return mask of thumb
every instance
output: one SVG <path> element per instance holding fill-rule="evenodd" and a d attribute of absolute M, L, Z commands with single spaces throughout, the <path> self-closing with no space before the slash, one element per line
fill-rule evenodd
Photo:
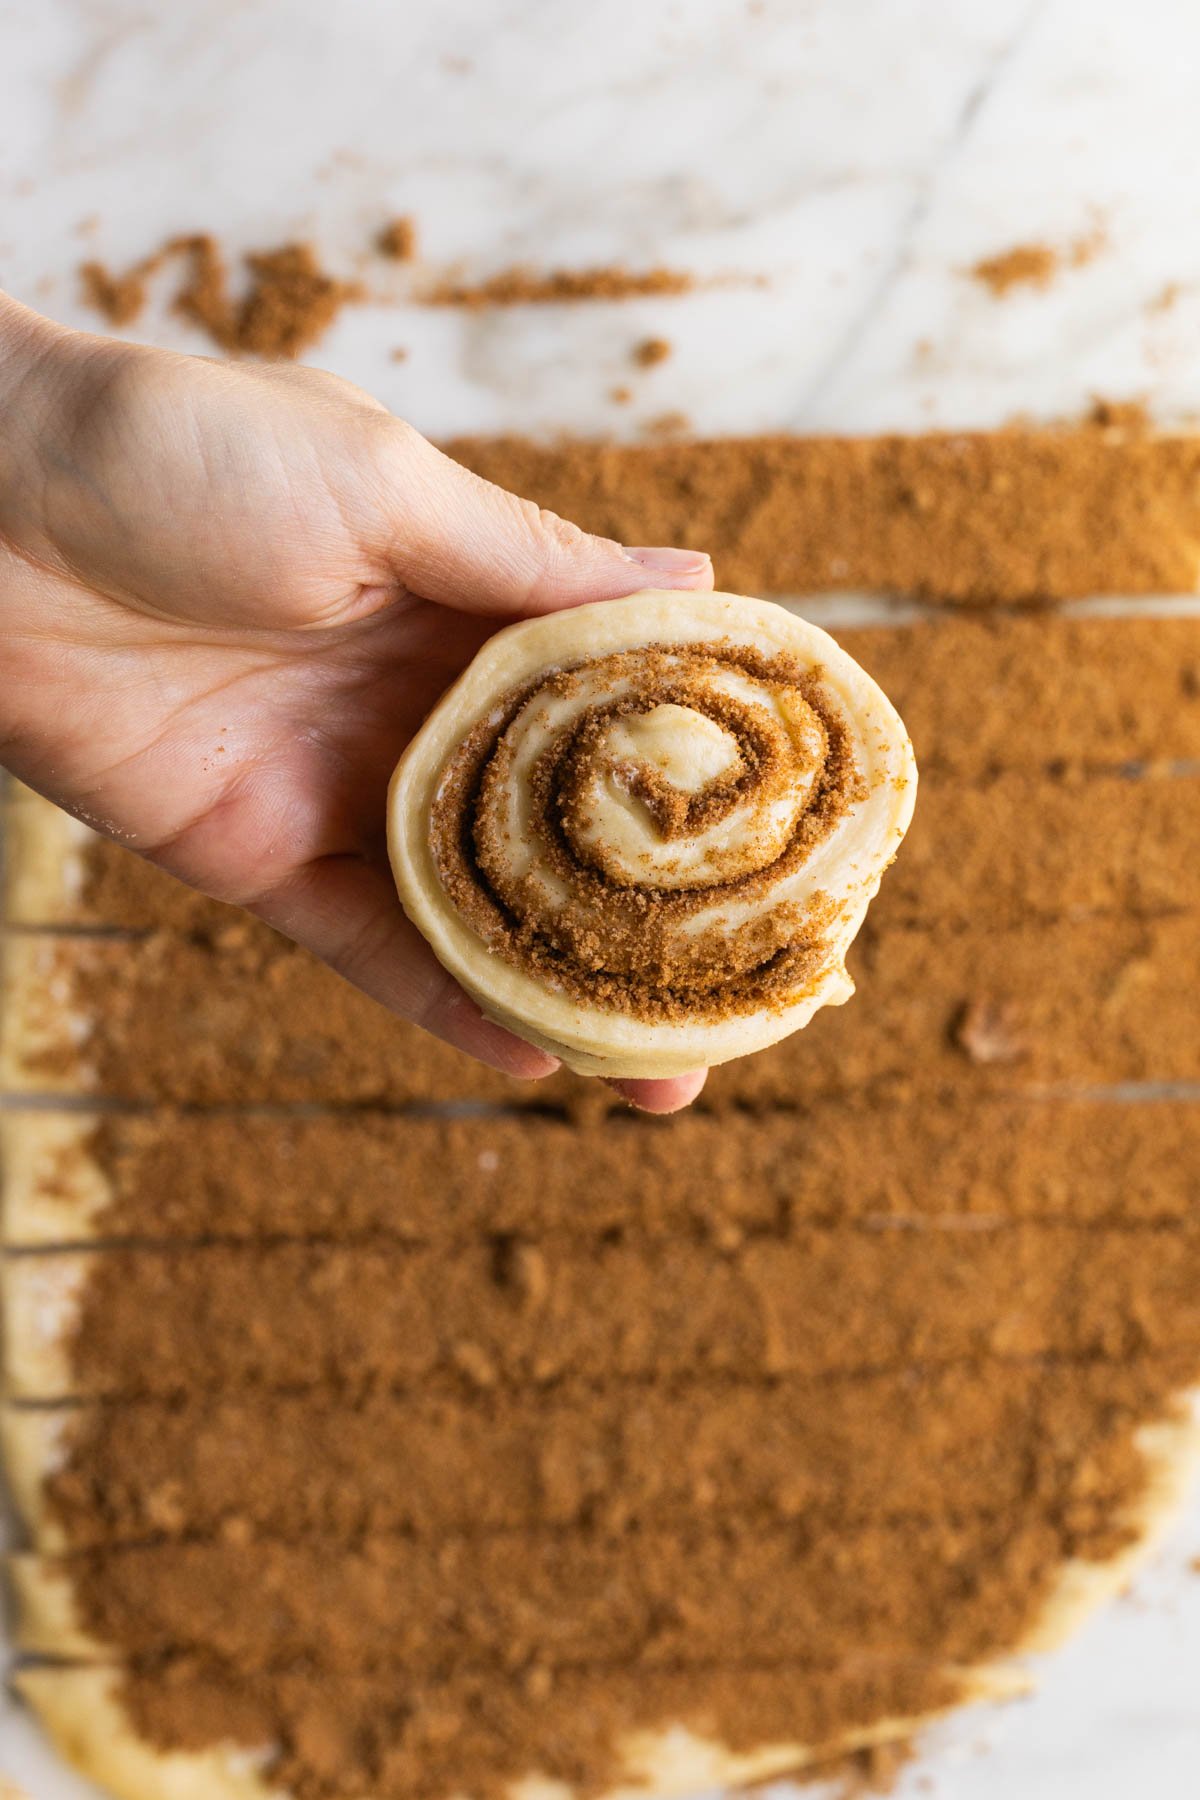
<path fill-rule="evenodd" d="M 620 597 L 646 587 L 710 590 L 713 584 L 712 563 L 705 552 L 668 547 L 626 548 L 609 539 L 590 535 L 572 523 L 471 473 L 411 430 L 406 432 L 399 504 L 390 521 L 390 553 L 407 588 L 423 598 L 465 611 L 512 616 L 541 614 L 588 602 Z"/>

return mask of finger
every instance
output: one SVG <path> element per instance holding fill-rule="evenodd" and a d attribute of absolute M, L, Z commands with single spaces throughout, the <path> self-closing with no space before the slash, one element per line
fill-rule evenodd
<path fill-rule="evenodd" d="M 704 551 L 671 547 L 626 548 L 609 539 L 591 535 L 565 520 L 478 477 L 437 450 L 407 427 L 395 440 L 386 508 L 389 553 L 395 560 L 399 581 L 423 598 L 465 610 L 505 616 L 526 616 L 634 593 L 643 588 L 711 589 L 713 582 L 712 562 Z"/>
<path fill-rule="evenodd" d="M 659 1079 L 610 1079 L 608 1084 L 634 1107 L 653 1114 L 671 1114 L 691 1104 L 705 1086 L 708 1070 L 702 1069 L 676 1077 Z"/>
<path fill-rule="evenodd" d="M 489 1019 L 437 961 L 432 951 L 403 913 L 387 872 L 355 857 L 332 856 L 318 860 L 255 905 L 254 910 L 270 924 L 316 954 L 357 987 L 392 1011 L 500 1072 L 521 1079 L 541 1079 L 559 1067 L 556 1060 Z"/>

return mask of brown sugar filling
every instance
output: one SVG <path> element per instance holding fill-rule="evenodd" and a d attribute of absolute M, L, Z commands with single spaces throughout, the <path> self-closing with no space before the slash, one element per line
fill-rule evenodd
<path fill-rule="evenodd" d="M 130 1729 L 163 1750 L 274 1746 L 263 1782 L 307 1800 L 493 1800 L 534 1770 L 595 1793 L 615 1776 L 623 1734 L 682 1725 L 741 1751 L 784 1742 L 818 1745 L 962 1698 L 951 1656 L 1012 1650 L 1041 1614 L 1068 1559 L 1104 1560 L 1125 1543 L 1147 1486 L 1142 1426 L 1163 1417 L 1200 1372 L 1200 1246 L 1193 1197 L 1200 1119 L 1195 1100 L 1051 1096 L 1048 1085 L 1199 1078 L 1200 1023 L 1180 971 L 1195 966 L 1200 925 L 1181 789 L 1087 772 L 1197 754 L 1200 645 L 1194 620 L 1004 620 L 858 633 L 854 651 L 900 702 L 925 761 L 955 778 L 927 819 L 921 879 L 891 884 L 860 953 L 872 970 L 873 1006 L 828 1011 L 799 1044 L 730 1066 L 709 1084 L 714 1114 L 652 1124 L 492 1115 L 474 1102 L 528 1094 L 391 1022 L 262 927 L 237 923 L 111 846 L 91 853 L 82 901 L 95 918 L 160 929 L 143 943 L 64 937 L 49 974 L 95 1031 L 68 1066 L 92 1058 L 96 1092 L 187 1104 L 106 1112 L 87 1153 L 110 1187 L 104 1236 L 160 1242 L 101 1249 L 89 1265 L 72 1356 L 77 1406 L 44 1503 L 65 1537 L 83 1623 L 108 1640 Z M 999 832 L 1012 879 L 1002 889 L 981 864 L 966 894 L 953 828 L 974 851 Z M 980 1063 L 962 1026 L 993 1008 L 1020 1058 Z M 582 1607 L 607 1634 L 607 1661 L 573 1662 Z M 1176 853 L 1149 885 L 1142 847 L 1174 815 Z M 1075 819 L 1078 886 L 1059 886 L 1054 859 L 1065 819 Z M 432 1098 L 462 1103 L 446 1119 L 363 1109 Z M 898 1084 L 896 1105 L 863 1098 L 881 1076 Z M 437 1605 L 403 1607 L 399 1580 Z"/>
<path fill-rule="evenodd" d="M 141 1732 L 164 1748 L 234 1739 L 278 1745 L 269 1775 L 304 1800 L 377 1792 L 384 1800 L 468 1790 L 490 1797 L 535 1768 L 596 1791 L 615 1774 L 622 1732 L 684 1723 L 735 1748 L 823 1738 L 876 1719 L 954 1699 L 953 1667 L 1009 1651 L 1038 1616 L 1066 1559 L 1104 1560 L 1124 1546 L 1144 1477 L 1138 1427 L 1164 1412 L 1196 1370 L 1196 1233 L 1008 1224 L 987 1232 L 789 1232 L 791 1244 L 578 1246 L 577 1256 L 549 1235 L 517 1257 L 480 1238 L 467 1289 L 444 1252 L 402 1280 L 403 1257 L 384 1255 L 373 1294 L 350 1273 L 361 1252 L 107 1253 L 92 1278 L 75 1363 L 96 1368 L 102 1335 L 137 1326 L 129 1367 L 176 1370 L 179 1394 L 83 1411 L 48 1501 L 71 1535 L 70 1578 L 86 1628 L 123 1657 L 122 1699 Z M 447 1380 L 406 1388 L 393 1351 L 415 1328 L 419 1306 L 459 1358 Z M 222 1355 L 237 1337 L 258 1356 L 294 1327 L 297 1359 L 265 1392 Z M 327 1372 L 351 1328 L 376 1342 L 352 1386 L 296 1387 L 305 1369 Z M 590 1349 L 598 1328 L 618 1354 L 607 1381 Z"/>
<path fill-rule="evenodd" d="M 501 1113 L 444 1117 L 358 1108 L 315 1114 L 188 1110 L 111 1111 L 40 1170 L 35 1200 L 53 1202 L 100 1170 L 106 1198 L 93 1223 L 101 1240 L 190 1241 L 209 1239 L 391 1237 L 405 1244 L 453 1245 L 487 1232 L 522 1243 L 550 1232 L 598 1239 L 635 1230 L 643 1238 L 692 1237 L 729 1250 L 749 1234 L 805 1223 L 876 1225 L 951 1217 L 967 1224 L 1002 1217 L 1175 1226 L 1193 1211 L 1193 1170 L 1200 1165 L 1200 1108 L 1185 1100 L 1161 1100 L 1143 1108 L 1117 1100 L 989 1100 L 953 1093 L 912 1106 L 833 1102 L 765 1119 L 737 1110 L 710 1117 L 691 1110 L 664 1123 L 630 1113 L 578 1124 L 548 1115 Z"/>
<path fill-rule="evenodd" d="M 571 440 L 549 444 L 516 436 L 459 438 L 443 446 L 470 469 L 596 533 L 626 544 L 674 544 L 708 551 L 721 587 L 738 593 L 795 595 L 841 590 L 914 594 L 942 606 L 1045 602 L 1095 594 L 1140 595 L 1195 592 L 1200 568 L 1200 436 L 1158 434 L 1128 409 L 1099 406 L 1092 418 L 1076 425 L 864 438 L 769 435 L 626 444 Z"/>
<path fill-rule="evenodd" d="M 569 1375 L 597 1389 L 720 1380 L 852 1379 L 868 1371 L 979 1358 L 1089 1360 L 1168 1354 L 1200 1356 L 1200 1233 L 1185 1226 L 1158 1233 L 1025 1223 L 966 1232 L 798 1228 L 785 1238 L 751 1236 L 733 1247 L 681 1240 L 538 1244 L 537 1269 L 512 1266 L 486 1239 L 461 1249 L 406 1251 L 383 1242 L 108 1249 L 90 1265 L 72 1353 L 71 1393 L 80 1398 L 117 1400 L 236 1389 L 312 1391 L 333 1388 L 349 1398 L 369 1390 L 468 1392 L 546 1391 Z"/>
<path fill-rule="evenodd" d="M 448 763 L 433 809 L 430 830 L 439 873 L 451 902 L 481 939 L 506 960 L 589 1003 L 651 1021 L 723 1017 L 793 1000 L 808 990 L 828 962 L 828 933 L 837 911 L 824 894 L 805 903 L 771 901 L 774 887 L 792 876 L 863 792 L 847 724 L 823 687 L 821 674 L 787 653 L 768 655 L 715 642 L 692 646 L 683 657 L 650 649 L 618 653 L 599 667 L 552 671 L 542 682 L 513 691 L 470 733 Z M 722 725 L 738 748 L 735 766 L 693 794 L 683 794 L 645 763 L 618 772 L 623 785 L 644 804 L 664 842 L 711 830 L 743 804 L 811 778 L 811 795 L 781 852 L 752 829 L 738 848 L 738 869 L 705 885 L 665 888 L 615 869 L 604 849 L 585 841 L 588 785 L 602 756 L 603 733 L 613 720 L 666 704 L 686 707 Z M 508 729 L 538 698 L 571 695 L 587 672 L 618 686 L 632 677 L 632 691 L 593 704 L 538 755 L 529 778 L 527 842 L 566 893 L 566 902 L 551 911 L 537 878 L 514 873 L 503 806 L 513 756 Z M 730 666 L 760 684 L 783 690 L 811 717 L 823 751 L 819 770 L 804 767 L 795 745 L 763 730 L 752 709 L 712 689 L 705 677 Z M 685 928 L 697 915 L 725 900 L 756 909 L 744 924 Z"/>
<path fill-rule="evenodd" d="M 939 1668 L 861 1658 L 845 1669 L 802 1669 L 753 1665 L 682 1670 L 644 1665 L 559 1671 L 538 1664 L 497 1677 L 493 1670 L 422 1681 L 298 1672 L 256 1676 L 181 1655 L 154 1669 L 133 1668 L 124 1681 L 125 1700 L 137 1729 L 153 1741 L 201 1749 L 231 1736 L 243 1744 L 279 1743 L 270 1778 L 284 1792 L 303 1800 L 368 1793 L 382 1800 L 435 1800 L 465 1792 L 490 1800 L 511 1792 L 511 1783 L 531 1768 L 562 1781 L 579 1794 L 600 1794 L 622 1772 L 614 1747 L 626 1734 L 656 1729 L 665 1718 L 709 1738 L 717 1726 L 734 1752 L 784 1742 L 823 1744 L 846 1732 L 948 1706 L 961 1694 L 961 1680 Z"/>
<path fill-rule="evenodd" d="M 1195 905 L 1161 916 L 1035 917 L 1013 924 L 981 915 L 968 929 L 949 932 L 891 923 L 887 885 L 851 954 L 851 973 L 871 979 L 871 1006 L 827 1008 L 806 1032 L 713 1071 L 701 1101 L 705 1108 L 795 1109 L 841 1095 L 925 1099 L 932 1094 L 1044 1093 L 1046 1086 L 1200 1080 L 1200 1024 L 1190 988 L 1178 975 L 1200 959 L 1200 911 Z M 482 1102 L 588 1111 L 618 1102 L 605 1086 L 561 1072 L 533 1086 L 480 1065 L 384 1011 L 298 949 L 255 925 L 211 945 L 164 932 L 137 943 L 74 936 L 44 939 L 37 946 L 39 978 L 58 991 L 87 1030 L 83 1038 L 62 1024 L 22 1052 L 18 1069 L 28 1091 L 73 1090 L 137 1102 L 395 1105 Z M 962 1041 L 961 1023 L 980 1002 L 1000 1009 L 1022 1054 L 1010 1062 L 977 1062 Z"/>
<path fill-rule="evenodd" d="M 331 1676 L 383 1674 L 441 1679 L 486 1672 L 496 1679 L 543 1664 L 552 1672 L 645 1665 L 681 1671 L 723 1664 L 729 1680 L 744 1658 L 765 1667 L 790 1664 L 798 1676 L 857 1653 L 865 1662 L 886 1658 L 900 1638 L 911 1661 L 942 1657 L 951 1665 L 1004 1653 L 1013 1643 L 1013 1598 L 1024 1602 L 1057 1571 L 1064 1545 L 1052 1514 L 1014 1521 L 1001 1510 L 958 1520 L 906 1520 L 827 1532 L 822 1521 L 705 1520 L 630 1528 L 446 1534 L 433 1544 L 395 1534 L 335 1548 L 326 1541 L 175 1542 L 78 1553 L 73 1564 L 78 1589 L 104 1643 L 121 1642 L 129 1655 L 147 1660 L 200 1641 L 213 1659 L 251 1674 L 317 1665 Z M 231 1606 L 229 1597 L 255 1585 L 285 1605 Z M 1121 1533 L 1102 1526 L 1086 1548 L 1104 1554 L 1121 1545 Z M 854 1582 L 844 1572 L 850 1556 L 858 1563 Z"/>
<path fill-rule="evenodd" d="M 65 1458 L 46 1483 L 46 1506 L 73 1549 L 101 1549 L 159 1540 L 357 1542 L 365 1536 L 408 1534 L 428 1544 L 444 1536 L 591 1527 L 672 1528 L 717 1519 L 772 1524 L 803 1519 L 852 1529 L 906 1518 L 969 1517 L 1021 1509 L 1032 1482 L 1062 1526 L 1088 1536 L 1138 1479 L 1137 1425 L 1191 1373 L 1195 1357 L 1134 1357 L 1127 1363 L 1012 1363 L 997 1359 L 865 1374 L 841 1381 L 824 1377 L 759 1383 L 731 1377 L 662 1385 L 598 1388 L 573 1377 L 534 1391 L 396 1392 L 378 1388 L 349 1399 L 332 1387 L 308 1395 L 245 1390 L 79 1408 L 71 1419 Z M 1091 1446 L 1083 1466 L 1065 1448 L 1076 1441 Z M 930 1457 L 931 1436 L 956 1454 Z"/>

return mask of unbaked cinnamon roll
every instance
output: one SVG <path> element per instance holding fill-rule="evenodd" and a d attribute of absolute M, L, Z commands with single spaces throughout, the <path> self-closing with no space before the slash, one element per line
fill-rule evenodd
<path fill-rule="evenodd" d="M 427 719 L 395 770 L 389 800 L 389 842 L 403 906 L 444 964 L 491 1017 L 585 1073 L 653 1078 L 723 1062 L 779 1040 L 854 991 L 843 959 L 912 816 L 917 772 L 904 725 L 880 689 L 827 634 L 774 604 L 727 595 L 650 591 L 517 624 L 493 636 Z"/>

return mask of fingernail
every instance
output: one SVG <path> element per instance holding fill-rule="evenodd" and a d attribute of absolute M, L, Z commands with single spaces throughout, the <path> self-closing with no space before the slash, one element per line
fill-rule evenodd
<path fill-rule="evenodd" d="M 699 574 L 708 569 L 710 559 L 706 553 L 682 548 L 664 547 L 624 547 L 624 553 L 627 558 L 650 571 L 661 574 L 681 576 Z"/>

